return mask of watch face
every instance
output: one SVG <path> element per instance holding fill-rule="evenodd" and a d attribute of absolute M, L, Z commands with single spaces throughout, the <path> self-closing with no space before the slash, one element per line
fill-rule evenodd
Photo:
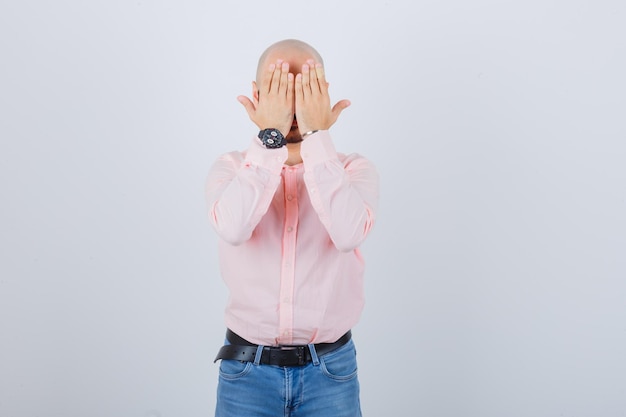
<path fill-rule="evenodd" d="M 278 135 L 276 131 L 271 131 L 269 134 L 269 136 L 266 141 L 267 144 L 270 145 L 274 145 L 277 141 L 278 143 Z"/>
<path fill-rule="evenodd" d="M 259 137 L 262 141 L 265 146 L 270 149 L 279 148 L 285 145 L 285 141 L 283 136 L 279 130 L 275 129 L 266 129 L 259 132 Z"/>

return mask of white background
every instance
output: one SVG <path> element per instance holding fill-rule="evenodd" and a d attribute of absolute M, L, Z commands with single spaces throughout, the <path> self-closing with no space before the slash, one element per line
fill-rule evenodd
<path fill-rule="evenodd" d="M 324 55 L 334 101 L 347 97 L 353 102 L 330 132 L 339 151 L 360 153 L 375 161 L 382 179 L 379 221 L 362 250 L 367 261 L 366 310 L 354 333 L 359 354 L 363 412 L 365 416 L 486 417 L 626 416 L 626 82 L 626 4 L 622 1 L 543 0 L 517 1 L 239 1 L 220 4 L 204 0 L 3 1 L 0 12 L 0 417 L 201 417 L 213 415 L 218 367 L 211 362 L 223 339 L 222 313 L 227 295 L 216 262 L 216 238 L 207 221 L 203 189 L 207 170 L 219 153 L 246 148 L 256 129 L 234 97 L 250 92 L 258 56 L 270 43 L 293 36 L 313 44 Z"/>

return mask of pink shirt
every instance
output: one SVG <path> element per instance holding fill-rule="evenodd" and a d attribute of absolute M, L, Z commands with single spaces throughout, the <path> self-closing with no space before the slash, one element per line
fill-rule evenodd
<path fill-rule="evenodd" d="M 303 163 L 293 166 L 284 165 L 288 154 L 286 147 L 269 150 L 255 137 L 247 152 L 231 152 L 220 157 L 209 171 L 206 189 L 210 220 L 220 238 L 219 245 L 221 274 L 230 292 L 225 315 L 226 326 L 250 342 L 266 345 L 280 345 L 334 342 L 357 323 L 363 307 L 363 281 L 364 263 L 358 248 L 373 226 L 378 199 L 378 176 L 373 164 L 357 154 L 345 155 L 336 152 L 328 131 L 321 131 L 307 137 L 300 146 Z"/>

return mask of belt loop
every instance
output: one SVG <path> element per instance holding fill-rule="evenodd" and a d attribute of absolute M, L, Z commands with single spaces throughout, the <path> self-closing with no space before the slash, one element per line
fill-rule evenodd
<path fill-rule="evenodd" d="M 254 365 L 258 366 L 260 364 L 264 347 L 263 345 L 259 345 L 257 348 L 254 360 Z"/>
<path fill-rule="evenodd" d="M 311 354 L 311 358 L 314 366 L 319 366 L 320 363 L 314 344 L 312 343 L 307 345 L 309 349 Z"/>

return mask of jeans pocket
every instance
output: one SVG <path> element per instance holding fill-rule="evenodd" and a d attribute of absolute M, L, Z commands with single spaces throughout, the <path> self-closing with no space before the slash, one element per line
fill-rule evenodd
<path fill-rule="evenodd" d="M 225 379 L 232 380 L 240 378 L 244 376 L 249 373 L 253 365 L 252 362 L 245 362 L 236 360 L 222 359 L 220 363 L 219 372 L 219 376 Z"/>
<path fill-rule="evenodd" d="M 345 345 L 334 351 L 320 357 L 320 368 L 323 374 L 332 379 L 342 381 L 353 379 L 357 376 L 357 370 L 356 351 L 353 342 L 351 341 Z"/>

